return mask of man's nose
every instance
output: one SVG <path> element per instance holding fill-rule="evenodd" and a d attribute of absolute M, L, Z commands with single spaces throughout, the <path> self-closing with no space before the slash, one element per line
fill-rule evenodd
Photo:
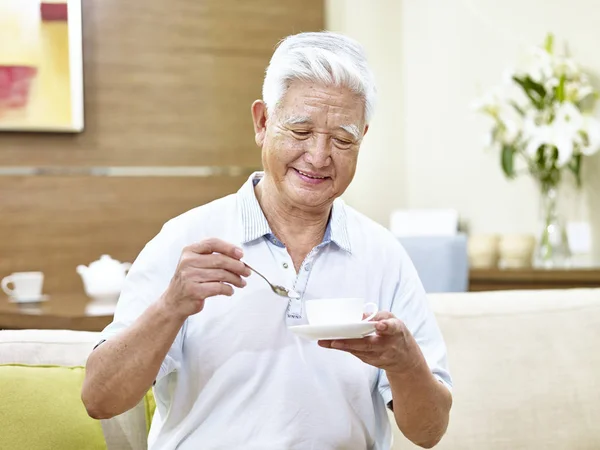
<path fill-rule="evenodd" d="M 331 162 L 331 156 L 330 143 L 328 137 L 325 135 L 317 135 L 316 139 L 312 142 L 307 152 L 306 158 L 309 163 L 314 167 L 318 169 L 320 168 L 327 167 Z"/>

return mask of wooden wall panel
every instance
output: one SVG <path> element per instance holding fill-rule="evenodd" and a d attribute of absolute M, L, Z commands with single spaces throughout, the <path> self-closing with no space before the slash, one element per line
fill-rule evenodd
<path fill-rule="evenodd" d="M 86 130 L 81 135 L 49 135 L 14 133 L 0 134 L 0 165 L 214 165 L 225 164 L 258 165 L 261 159 L 254 146 L 250 109 L 251 102 L 260 96 L 263 73 L 275 45 L 283 36 L 300 31 L 323 29 L 323 0 L 310 0 L 299 2 L 272 0 L 138 0 L 126 2 L 118 0 L 83 0 L 85 102 Z"/>
<path fill-rule="evenodd" d="M 260 154 L 254 143 L 250 109 L 251 102 L 260 96 L 264 72 L 276 43 L 287 35 L 302 31 L 316 31 L 324 28 L 324 0 L 306 0 L 299 2 L 284 0 L 82 0 L 86 131 L 80 134 L 0 133 L 0 166 L 42 167 L 147 166 L 240 166 L 248 170 L 260 165 Z M 74 268 L 81 263 L 88 263 L 107 253 L 121 260 L 132 260 L 166 220 L 188 209 L 237 190 L 246 176 L 194 178 L 121 178 L 74 176 L 0 176 L 0 278 L 14 271 L 41 270 L 46 273 L 45 291 L 50 294 L 82 292 L 81 282 Z"/>
<path fill-rule="evenodd" d="M 167 220 L 192 208 L 238 190 L 248 176 L 233 177 L 178 178 L 30 177 L 0 177 L 0 212 L 0 276 L 17 271 L 41 270 L 46 273 L 45 292 L 51 294 L 82 291 L 82 283 L 74 268 L 79 264 L 89 264 L 105 252 L 122 261 L 133 261 L 146 242 L 156 234 Z"/>

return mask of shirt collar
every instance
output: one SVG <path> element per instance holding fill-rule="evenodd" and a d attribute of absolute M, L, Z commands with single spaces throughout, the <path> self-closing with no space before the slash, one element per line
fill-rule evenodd
<path fill-rule="evenodd" d="M 241 215 L 243 230 L 243 234 L 242 243 L 245 244 L 267 235 L 272 235 L 272 231 L 256 197 L 254 189 L 255 184 L 263 177 L 264 172 L 254 172 L 238 191 L 239 206 Z M 349 235 L 347 227 L 347 219 L 343 201 L 340 199 L 336 199 L 333 204 L 332 210 L 323 242 L 329 241 L 333 242 L 339 247 L 351 254 L 351 249 Z"/>

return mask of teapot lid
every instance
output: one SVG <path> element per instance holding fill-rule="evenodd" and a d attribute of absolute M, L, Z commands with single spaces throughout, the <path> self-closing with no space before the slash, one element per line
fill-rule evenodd
<path fill-rule="evenodd" d="M 120 266 L 120 262 L 112 258 L 108 255 L 104 254 L 97 260 L 91 263 L 90 262 L 89 268 L 92 269 L 96 268 L 99 269 L 103 269 L 112 268 L 118 266 Z"/>

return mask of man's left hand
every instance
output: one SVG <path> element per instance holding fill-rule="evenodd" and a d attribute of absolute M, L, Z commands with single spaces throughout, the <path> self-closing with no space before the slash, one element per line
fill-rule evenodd
<path fill-rule="evenodd" d="M 404 323 L 389 312 L 381 311 L 371 321 L 377 322 L 375 326 L 377 334 L 360 339 L 328 340 L 322 340 L 317 343 L 322 347 L 336 349 L 349 352 L 368 364 L 391 372 L 408 372 L 422 360 L 422 355 L 416 342 Z"/>

